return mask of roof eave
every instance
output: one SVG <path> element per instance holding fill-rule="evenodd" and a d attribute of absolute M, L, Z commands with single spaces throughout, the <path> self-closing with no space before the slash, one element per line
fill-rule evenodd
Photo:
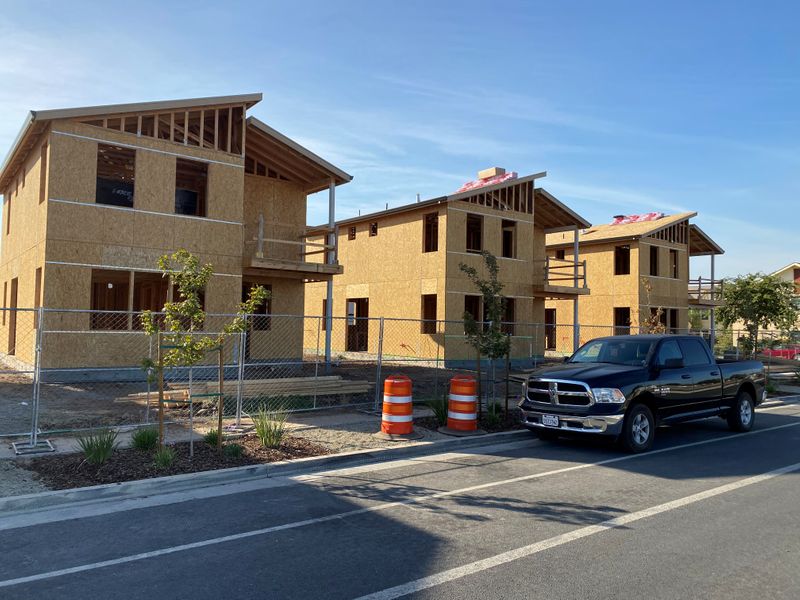
<path fill-rule="evenodd" d="M 253 116 L 247 118 L 247 124 L 276 139 L 286 145 L 331 174 L 334 179 L 338 179 L 338 184 L 343 184 L 352 181 L 353 176 L 332 164 L 290 138 L 279 132 Z M 319 189 L 325 189 L 324 187 Z"/>
<path fill-rule="evenodd" d="M 576 227 L 581 228 L 586 228 L 591 227 L 591 223 L 579 215 L 574 211 L 555 197 L 544 188 L 537 188 L 533 191 L 538 191 L 544 195 L 548 200 L 556 205 L 560 209 L 567 213 L 570 217 L 576 221 L 575 225 L 568 225 L 556 228 L 545 230 L 545 233 L 571 230 Z"/>
<path fill-rule="evenodd" d="M 245 94 L 159 101 L 136 103 L 104 105 L 66 109 L 58 109 L 31 112 L 37 120 L 52 120 L 85 117 L 100 115 L 122 114 L 135 112 L 164 111 L 173 110 L 181 108 L 190 108 L 229 104 L 243 104 L 248 108 L 261 101 L 264 96 L 260 93 Z"/>

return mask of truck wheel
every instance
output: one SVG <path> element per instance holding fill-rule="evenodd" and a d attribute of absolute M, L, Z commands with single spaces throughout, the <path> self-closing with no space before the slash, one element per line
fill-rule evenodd
<path fill-rule="evenodd" d="M 732 407 L 728 412 L 727 421 L 730 429 L 737 432 L 745 432 L 751 430 L 755 421 L 754 402 L 752 396 L 747 390 L 739 390 Z"/>
<path fill-rule="evenodd" d="M 630 452 L 635 453 L 645 452 L 651 449 L 654 440 L 655 432 L 655 422 L 651 411 L 645 404 L 637 404 L 631 408 L 624 420 L 623 429 L 620 440 L 624 448 Z"/>

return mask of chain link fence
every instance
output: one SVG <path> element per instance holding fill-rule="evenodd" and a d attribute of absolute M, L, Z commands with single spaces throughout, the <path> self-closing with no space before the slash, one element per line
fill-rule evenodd
<path fill-rule="evenodd" d="M 605 326 L 571 325 L 532 323 L 503 323 L 502 328 L 511 340 L 509 355 L 489 363 L 485 358 L 478 364 L 476 351 L 469 345 L 462 322 L 403 319 L 332 317 L 329 337 L 324 316 L 249 315 L 245 333 L 222 334 L 233 315 L 208 315 L 202 330 L 188 333 L 193 336 L 209 336 L 221 342 L 221 351 L 210 352 L 193 366 L 164 369 L 164 414 L 169 425 L 191 430 L 218 419 L 220 374 L 223 380 L 222 399 L 223 418 L 229 426 L 239 426 L 260 410 L 304 411 L 348 406 L 369 410 L 379 410 L 384 377 L 397 373 L 407 374 L 414 383 L 414 401 L 421 402 L 444 396 L 450 378 L 458 372 L 478 372 L 494 393 L 510 374 L 518 375 L 549 361 L 560 361 L 573 352 L 576 337 L 580 344 L 597 337 L 639 332 L 636 328 Z M 42 436 L 106 427 L 135 427 L 156 422 L 159 408 L 156 370 L 151 368 L 170 341 L 145 334 L 138 313 L 39 309 L 4 309 L 0 331 L 0 437 L 27 438 L 32 445 Z M 759 332 L 753 337 L 746 331 L 717 329 L 712 345 L 720 359 L 760 358 L 771 373 L 797 378 L 800 361 L 800 333 Z M 712 344 L 709 330 L 675 331 L 700 335 Z"/>

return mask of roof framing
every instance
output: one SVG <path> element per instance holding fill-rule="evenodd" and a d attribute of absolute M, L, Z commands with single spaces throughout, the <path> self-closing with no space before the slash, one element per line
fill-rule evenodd
<path fill-rule="evenodd" d="M 195 109 L 203 107 L 211 107 L 240 105 L 249 108 L 262 99 L 262 93 L 246 94 L 160 101 L 106 105 L 37 111 L 30 111 L 0 168 L 0 193 L 6 189 L 26 158 L 31 149 L 39 144 L 41 135 L 48 129 L 52 121 L 100 116 L 120 116 L 133 113 L 166 112 L 181 109 Z"/>
<path fill-rule="evenodd" d="M 338 185 L 351 181 L 354 177 L 330 163 L 308 149 L 254 117 L 248 117 L 246 121 L 248 132 L 246 139 L 246 156 L 250 151 L 260 156 L 265 164 L 274 164 L 287 175 L 293 175 L 308 186 L 307 193 L 313 193 L 327 188 L 332 180 Z"/>

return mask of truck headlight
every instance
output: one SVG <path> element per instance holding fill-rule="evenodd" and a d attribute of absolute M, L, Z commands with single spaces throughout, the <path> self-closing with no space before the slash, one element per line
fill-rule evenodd
<path fill-rule="evenodd" d="M 626 399 L 624 394 L 618 388 L 592 388 L 592 394 L 596 403 L 623 404 Z"/>

